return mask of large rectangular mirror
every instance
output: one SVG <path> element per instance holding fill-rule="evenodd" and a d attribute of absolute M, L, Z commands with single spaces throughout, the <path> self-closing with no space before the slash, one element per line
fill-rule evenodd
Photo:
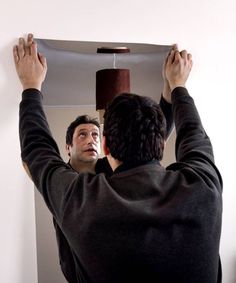
<path fill-rule="evenodd" d="M 113 54 L 97 54 L 97 48 L 104 47 L 116 47 L 125 46 L 130 49 L 130 54 L 116 54 L 116 68 L 126 68 L 130 70 L 130 82 L 131 92 L 151 97 L 159 102 L 162 90 L 162 65 L 165 58 L 171 47 L 170 45 L 160 45 L 135 43 L 109 42 L 88 42 L 59 40 L 37 39 L 39 51 L 46 56 L 48 65 L 48 70 L 46 79 L 42 89 L 44 100 L 44 107 L 52 133 L 58 144 L 63 159 L 67 162 L 68 158 L 65 149 L 65 136 L 66 130 L 71 121 L 79 115 L 87 114 L 93 117 L 98 117 L 98 113 L 95 108 L 95 99 L 96 71 L 107 68 L 112 68 L 114 58 Z M 67 283 L 64 278 L 60 269 L 56 239 L 52 218 L 41 197 L 36 190 L 35 195 L 36 221 L 37 245 L 38 279 L 38 283 Z M 163 163 L 164 165 L 174 160 L 174 144 L 175 134 L 172 134 L 166 146 Z"/>

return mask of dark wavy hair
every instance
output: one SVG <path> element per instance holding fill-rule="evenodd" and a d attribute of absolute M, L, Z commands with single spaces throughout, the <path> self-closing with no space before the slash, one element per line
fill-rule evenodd
<path fill-rule="evenodd" d="M 161 160 L 163 157 L 164 142 L 166 134 L 166 121 L 162 111 L 158 103 L 148 97 L 140 96 L 136 94 L 124 93 L 123 94 L 116 96 L 106 109 L 104 116 L 104 130 L 103 134 L 106 138 L 106 143 L 112 156 L 120 161 L 127 163 L 134 163 L 155 160 Z"/>
<path fill-rule="evenodd" d="M 73 135 L 76 127 L 80 125 L 81 124 L 93 124 L 100 128 L 100 125 L 97 119 L 95 118 L 93 118 L 87 115 L 83 115 L 79 116 L 72 122 L 71 123 L 67 129 L 66 136 L 66 144 L 68 145 L 72 145 Z"/>

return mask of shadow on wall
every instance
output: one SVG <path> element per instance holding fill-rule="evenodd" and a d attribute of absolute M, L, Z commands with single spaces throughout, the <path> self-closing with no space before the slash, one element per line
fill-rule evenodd
<path fill-rule="evenodd" d="M 16 41 L 12 41 L 12 42 L 5 46 L 0 50 L 1 57 L 0 60 L 1 60 L 0 69 L 2 69 L 0 80 L 1 89 L 0 94 L 1 98 L 1 102 L 0 121 L 1 131 L 10 123 L 16 123 L 16 114 L 18 116 L 18 111 L 19 103 L 21 99 L 21 92 L 19 94 L 19 90 L 21 91 L 21 85 L 18 78 L 17 74 L 15 70 L 13 55 L 12 51 L 13 47 L 16 43 Z M 14 81 L 14 83 L 11 82 Z"/>

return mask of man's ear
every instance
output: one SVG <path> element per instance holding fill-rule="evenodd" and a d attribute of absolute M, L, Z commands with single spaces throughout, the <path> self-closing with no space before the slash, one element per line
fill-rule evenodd
<path fill-rule="evenodd" d="M 107 146 L 106 142 L 106 138 L 104 135 L 102 138 L 102 147 L 104 155 L 107 156 L 110 152 Z"/>
<path fill-rule="evenodd" d="M 65 146 L 65 149 L 69 157 L 70 157 L 70 147 L 67 143 Z"/>

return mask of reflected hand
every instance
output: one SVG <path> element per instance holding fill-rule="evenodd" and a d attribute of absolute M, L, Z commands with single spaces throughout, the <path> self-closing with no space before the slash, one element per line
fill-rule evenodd
<path fill-rule="evenodd" d="M 46 77 L 47 67 L 46 58 L 42 55 L 37 53 L 37 44 L 33 40 L 33 35 L 28 33 L 27 44 L 23 38 L 20 38 L 18 45 L 14 46 L 13 51 L 14 60 L 17 73 L 22 85 L 24 90 L 30 88 L 35 88 L 41 91 L 41 86 Z"/>
<path fill-rule="evenodd" d="M 176 50 L 171 50 L 170 54 L 168 55 L 167 60 L 165 67 L 165 73 L 167 80 L 168 80 L 171 91 L 175 88 L 179 86 L 185 87 L 185 84 L 187 80 L 191 70 L 193 64 L 192 59 L 192 55 L 186 52 L 188 51 L 184 50 L 183 49 L 180 53 L 177 48 Z"/>

